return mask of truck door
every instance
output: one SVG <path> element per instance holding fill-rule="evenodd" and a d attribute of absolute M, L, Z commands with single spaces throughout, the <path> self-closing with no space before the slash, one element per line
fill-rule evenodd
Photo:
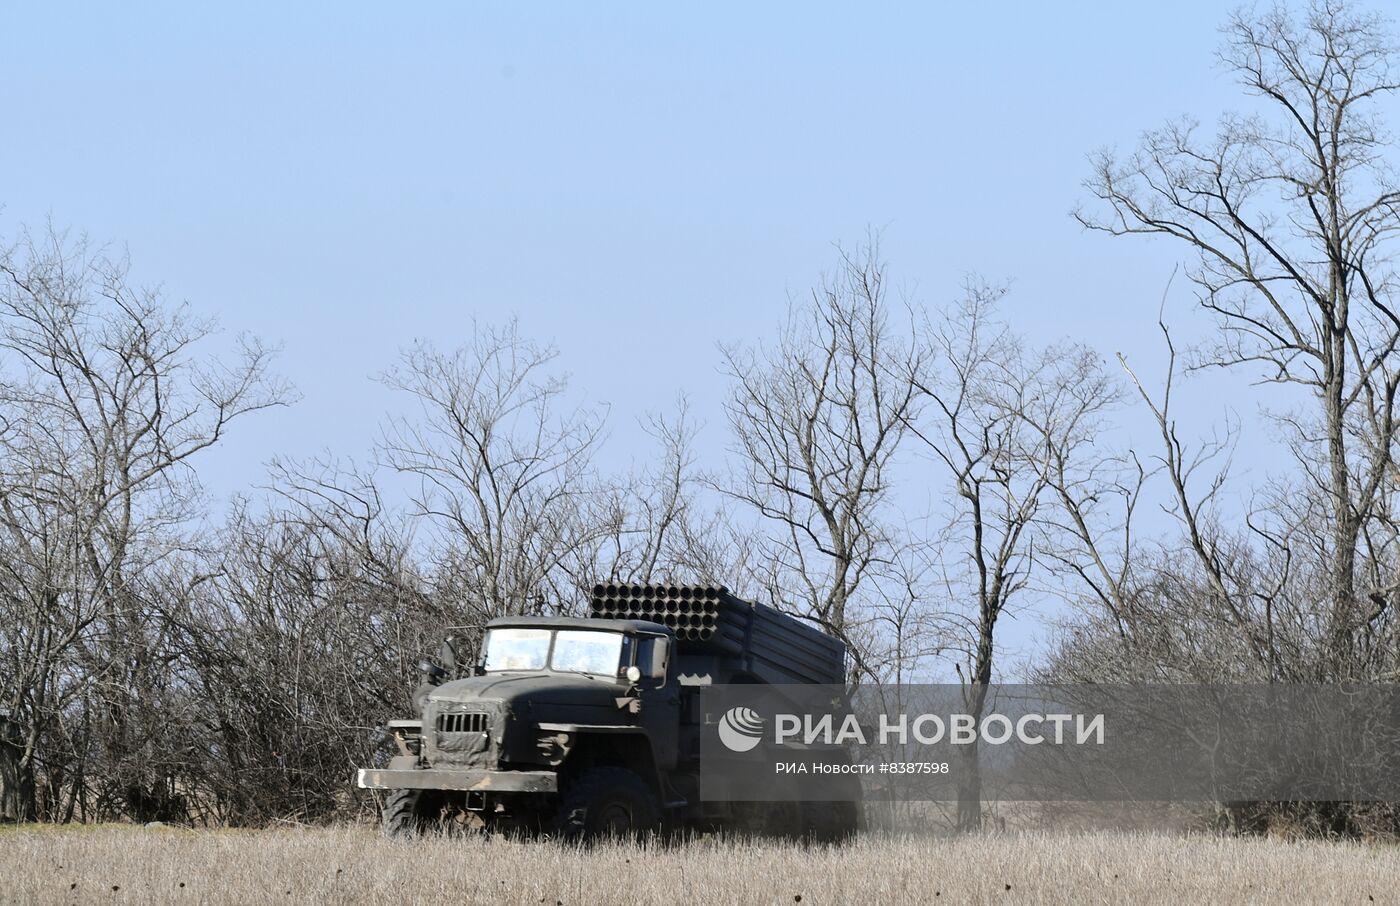
<path fill-rule="evenodd" d="M 675 769 L 678 749 L 679 709 L 679 686 L 673 675 L 671 652 L 674 642 L 667 636 L 640 636 L 636 664 L 642 672 L 640 686 L 641 710 L 641 723 L 650 738 L 658 769 L 665 772 Z"/>

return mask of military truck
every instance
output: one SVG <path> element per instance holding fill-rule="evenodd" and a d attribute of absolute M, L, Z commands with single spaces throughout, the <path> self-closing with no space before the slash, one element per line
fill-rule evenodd
<path fill-rule="evenodd" d="M 385 767 L 359 770 L 358 786 L 386 792 L 382 826 L 389 836 L 408 836 L 443 825 L 581 839 L 609 836 L 637 837 L 664 830 L 731 828 L 821 840 L 840 840 L 855 834 L 859 821 L 858 793 L 837 802 L 702 802 L 699 787 L 702 728 L 715 716 L 702 713 L 700 691 L 711 684 L 740 683 L 844 685 L 846 650 L 839 640 L 771 607 L 742 600 L 721 587 L 600 584 L 593 587 L 588 618 L 519 616 L 489 621 L 471 669 L 458 670 L 458 656 L 449 642 L 438 659 L 419 664 L 428 680 L 416 697 L 420 717 L 389 723 L 396 753 Z"/>

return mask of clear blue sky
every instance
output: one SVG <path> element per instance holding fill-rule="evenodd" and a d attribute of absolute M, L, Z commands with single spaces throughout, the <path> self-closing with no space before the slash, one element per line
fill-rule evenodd
<path fill-rule="evenodd" d="M 894 275 L 930 304 L 954 297 L 965 273 L 1015 281 L 1007 311 L 1031 337 L 1078 336 L 1104 351 L 1157 362 L 1156 305 L 1178 249 L 1083 233 L 1067 212 L 1081 199 L 1087 152 L 1106 144 L 1128 147 L 1142 129 L 1187 111 L 1209 122 L 1239 94 L 1213 61 L 1224 5 L 1199 2 L 1127 9 L 1121 3 L 840 5 L 502 4 L 386 5 L 22 4 L 0 12 L 0 84 L 7 86 L 0 128 L 0 236 L 49 218 L 128 248 L 139 278 L 238 329 L 284 344 L 279 368 L 304 394 L 298 406 L 250 421 L 200 467 L 211 489 L 223 495 L 259 481 L 266 458 L 330 451 L 363 459 L 391 397 L 367 379 L 415 337 L 452 345 L 476 318 L 498 321 L 517 313 L 527 334 L 556 342 L 580 392 L 612 407 L 609 461 L 625 463 L 639 438 L 634 419 L 689 390 L 700 416 L 721 431 L 717 342 L 770 336 L 789 298 L 832 262 L 832 245 L 881 228 Z"/>

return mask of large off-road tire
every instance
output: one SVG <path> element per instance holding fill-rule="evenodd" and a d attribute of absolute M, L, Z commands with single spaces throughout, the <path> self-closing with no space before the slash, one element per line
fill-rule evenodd
<path fill-rule="evenodd" d="M 434 791 L 410 789 L 401 789 L 389 792 L 382 813 L 382 832 L 388 838 L 409 838 L 418 836 L 441 827 L 443 804 L 442 796 Z"/>
<path fill-rule="evenodd" d="M 660 810 L 656 795 L 648 784 L 634 772 L 622 768 L 606 767 L 593 769 L 583 774 L 572 783 L 562 797 L 555 823 L 555 835 L 562 840 L 589 841 L 609 838 L 642 839 L 658 831 L 660 827 Z"/>
<path fill-rule="evenodd" d="M 841 844 L 852 841 L 857 836 L 860 820 L 859 804 L 851 801 L 808 801 L 801 804 L 803 839 L 808 842 L 816 843 Z"/>
<path fill-rule="evenodd" d="M 801 839 L 803 828 L 802 803 L 790 800 L 777 800 L 768 802 L 736 802 L 731 804 L 731 817 L 728 827 L 730 833 L 742 836 L 782 839 Z"/>

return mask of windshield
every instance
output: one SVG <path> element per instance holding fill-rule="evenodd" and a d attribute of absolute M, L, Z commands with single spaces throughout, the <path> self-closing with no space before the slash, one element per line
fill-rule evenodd
<path fill-rule="evenodd" d="M 553 669 L 560 671 L 614 675 L 618 673 L 624 637 L 620 633 L 583 630 L 562 630 L 557 633 L 551 663 Z"/>
<path fill-rule="evenodd" d="M 483 667 L 487 671 L 543 670 L 547 663 L 552 670 L 615 676 L 620 671 L 626 638 L 622 633 L 593 630 L 552 630 L 536 628 L 499 628 L 488 631 L 485 637 Z"/>
<path fill-rule="evenodd" d="M 505 628 L 490 630 L 486 635 L 484 647 L 484 668 L 489 671 L 516 670 L 539 670 L 544 668 L 548 654 L 551 632 L 544 629 L 524 629 Z"/>

